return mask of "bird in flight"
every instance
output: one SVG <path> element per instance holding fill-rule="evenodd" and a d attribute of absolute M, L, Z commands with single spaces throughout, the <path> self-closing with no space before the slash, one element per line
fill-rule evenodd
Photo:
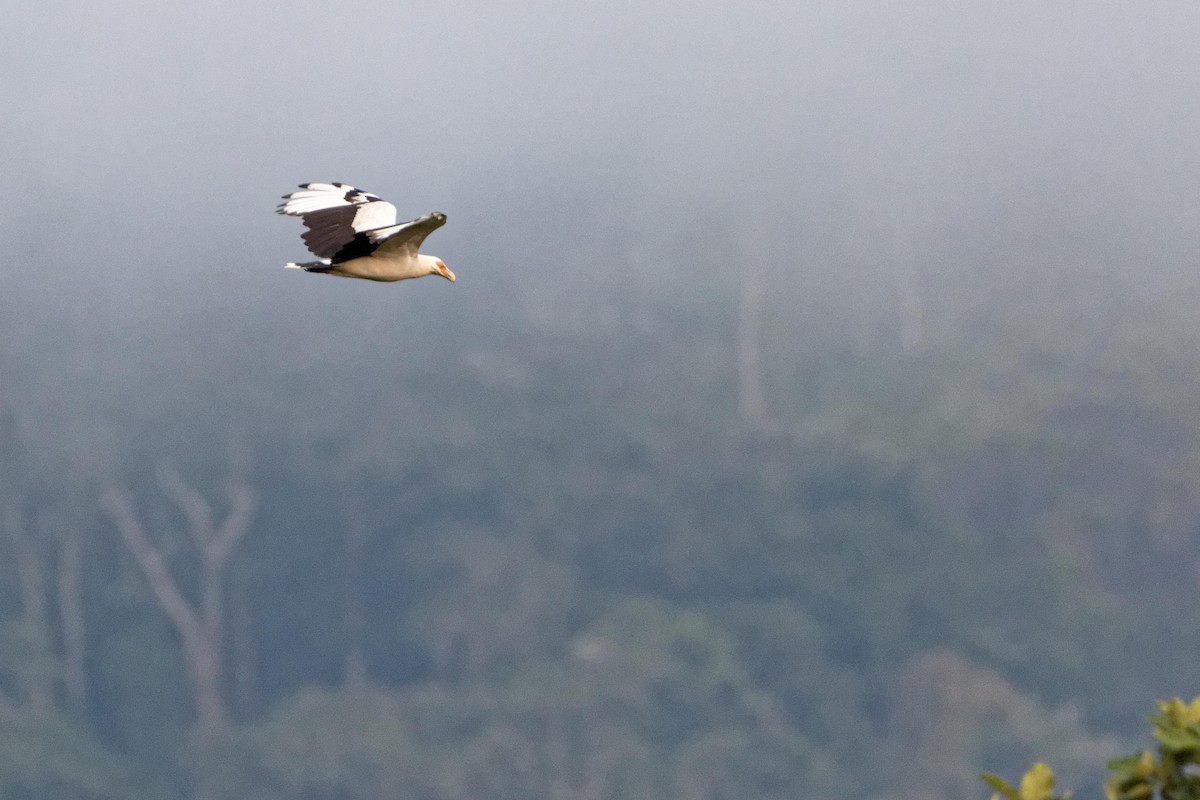
<path fill-rule="evenodd" d="M 339 276 L 389 282 L 437 274 L 454 283 L 455 275 L 440 258 L 417 252 L 425 238 L 447 221 L 444 213 L 434 212 L 408 222 L 396 224 L 396 207 L 372 194 L 342 183 L 306 183 L 286 196 L 276 213 L 300 217 L 306 229 L 301 238 L 318 260 L 300 263 L 290 262 L 285 267 Z"/>

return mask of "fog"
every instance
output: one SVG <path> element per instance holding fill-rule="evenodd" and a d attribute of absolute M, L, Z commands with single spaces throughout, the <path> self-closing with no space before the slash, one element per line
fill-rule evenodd
<path fill-rule="evenodd" d="M 478 526 L 521 552 L 524 565 L 569 597 L 545 652 L 566 652 L 612 608 L 605 593 L 645 593 L 702 613 L 773 589 L 695 589 L 696 574 L 736 584 L 736 550 L 705 525 L 789 527 L 790 483 L 827 486 L 810 437 L 848 442 L 847 492 L 881 515 L 897 480 L 937 508 L 912 512 L 934 549 L 964 547 L 945 563 L 1017 563 L 1031 584 L 1045 563 L 1066 596 L 1039 601 L 966 569 L 945 578 L 971 626 L 889 626 L 886 593 L 859 642 L 854 614 L 823 618 L 831 664 L 902 676 L 947 648 L 1033 704 L 1025 746 L 1078 723 L 1079 753 L 1101 752 L 1158 693 L 1194 691 L 1187 643 L 1145 634 L 1163 654 L 1158 666 L 1083 670 L 1131 645 L 1088 635 L 1070 614 L 1140 614 L 1121 570 L 1144 541 L 1162 563 L 1191 563 L 1193 428 L 1188 404 L 1200 208 L 1200 6 L 1192 2 L 1111 2 L 573 3 L 74 3 L 54 0 L 13 10 L 0 60 L 0 231 L 6 246 L 0 294 L 0 403 L 31 451 L 41 499 L 118 482 L 152 496 L 154 465 L 170 461 L 211 490 L 234 442 L 249 450 L 264 507 L 250 594 L 295 593 L 295 616 L 259 619 L 259 698 L 232 716 L 249 726 L 307 685 L 333 683 L 335 611 L 305 627 L 325 595 L 300 596 L 350 525 L 344 507 L 360 501 L 381 555 L 367 605 L 379 638 L 375 678 L 394 689 L 443 680 L 437 647 L 388 617 L 431 613 L 419 587 L 397 600 L 378 587 L 441 574 L 431 555 L 400 577 L 386 567 L 412 560 L 392 526 L 452 550 Z M 447 261 L 459 280 L 372 284 L 282 270 L 304 255 L 298 221 L 273 214 L 280 196 L 307 181 L 344 181 L 390 200 L 403 220 L 438 209 L 450 219 L 423 247 Z M 805 718 L 818 691 L 754 678 L 843 769 L 859 729 Z M 117 722 L 122 693 L 93 663 L 98 691 L 89 718 L 99 740 L 142 765 L 158 758 Z M 852 724 L 904 726 L 871 703 L 898 690 L 873 673 L 826 689 L 838 704 L 873 709 Z M 904 800 L 887 777 L 838 784 L 811 759 L 799 785 Z M 128 561 L 96 560 L 89 590 L 113 601 L 137 575 Z M 628 530 L 661 544 L 671 568 L 642 573 Z M 489 642 L 488 606 L 483 600 L 449 616 Z M 94 523 L 93 548 L 120 552 L 109 523 Z M 753 639 L 736 611 L 722 610 L 733 640 Z M 730 446 L 739 416 L 765 438 Z M 544 524 L 564 531 L 534 545 L 516 535 Z M 840 564 L 888 562 L 882 551 L 843 553 Z M 957 513 L 976 537 L 936 534 Z M 310 663 L 288 661 L 306 645 L 330 650 Z M 855 603 L 804 584 L 828 608 Z M 0 612 L 20 606 L 9 574 Z M 991 621 L 990 592 L 1014 605 Z M 117 627 L 105 604 L 90 625 Z M 874 661 L 872 646 L 904 641 Z M 163 779 L 187 796 L 189 777 Z M 1109 423 L 1088 415 L 1114 406 Z"/>
<path fill-rule="evenodd" d="M 1012 294 L 1025 298 L 1057 285 L 1086 303 L 1117 293 L 1190 287 L 1197 203 L 1198 51 L 1191 37 L 1200 13 L 1192 4 L 896 3 L 792 4 L 534 3 L 511 7 L 482 4 L 219 4 L 119 3 L 85 8 L 53 2 L 20 13 L 12 42 L 0 53 L 5 237 L 4 337 L 10 349 L 36 361 L 38 344 L 71 337 L 63 357 L 120 342 L 134 368 L 147 341 L 179 331 L 183 321 L 258 337 L 272 331 L 294 337 L 297 317 L 314 339 L 354 341 L 356 320 L 375 320 L 399 343 L 436 321 L 439 309 L 497 293 L 508 303 L 586 315 L 599 288 L 729 307 L 745 279 L 777 287 L 798 315 L 845 307 L 880 316 L 895 314 L 895 276 L 903 273 L 928 320 Z M 302 255 L 295 224 L 270 214 L 279 195 L 309 180 L 343 180 L 390 198 L 405 217 L 442 209 L 451 221 L 427 246 L 460 273 L 455 287 L 343 285 L 282 272 L 279 264 Z M 187 329 L 192 349 L 213 348 L 210 335 Z"/>
<path fill-rule="evenodd" d="M 56 273 L 111 286 L 110 265 L 121 264 L 142 281 L 212 260 L 211 279 L 265 273 L 265 287 L 296 277 L 264 269 L 294 251 L 295 230 L 261 212 L 297 181 L 342 179 L 384 194 L 413 216 L 435 206 L 453 214 L 442 247 L 476 274 L 554 269 L 573 240 L 604 240 L 586 209 L 644 239 L 686 234 L 695 216 L 715 213 L 753 220 L 776 272 L 820 269 L 789 245 L 816 227 L 860 228 L 879 218 L 932 237 L 973 208 L 1107 215 L 1137 233 L 1184 236 L 1196 171 L 1197 53 L 1189 35 L 1200 11 L 1187 4 L 904 3 L 696 5 L 684 11 L 656 3 L 480 5 L 290 4 L 177 6 L 130 3 L 85 9 L 51 3 L 20 18 L 20 34 L 4 52 L 5 217 L 33 228 L 12 239 L 61 264 Z M 993 226 L 1019 236 L 1002 217 Z"/>

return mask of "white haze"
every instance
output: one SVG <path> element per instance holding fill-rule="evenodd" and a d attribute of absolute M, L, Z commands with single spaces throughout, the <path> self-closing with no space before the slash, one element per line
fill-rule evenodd
<path fill-rule="evenodd" d="M 989 253 L 1045 248 L 1040 265 L 1086 287 L 1099 271 L 1122 287 L 1167 280 L 1190 271 L 1196 248 L 1200 6 L 1190 3 L 899 2 L 688 4 L 662 2 L 500 3 L 66 3 L 23 4 L 8 20 L 10 35 L 0 55 L 0 158 L 5 185 L 0 207 L 6 253 L 3 331 L 10 344 L 72 329 L 81 342 L 117 338 L 132 342 L 180 324 L 269 325 L 299 312 L 336 335 L 348 310 L 377 321 L 405 318 L 480 291 L 526 292 L 554 307 L 555 291 L 588 291 L 625 283 L 688 297 L 689 276 L 735 270 L 829 297 L 867 290 L 901 260 L 933 292 L 1003 291 L 1010 275 Z M 364 287 L 282 272 L 280 263 L 303 254 L 294 222 L 271 215 L 279 194 L 308 179 L 349 181 L 393 200 L 405 215 L 444 210 L 451 223 L 428 242 L 461 276 L 457 286 Z"/>

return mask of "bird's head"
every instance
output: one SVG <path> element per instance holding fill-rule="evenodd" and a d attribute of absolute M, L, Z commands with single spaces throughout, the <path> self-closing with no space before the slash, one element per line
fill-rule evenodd
<path fill-rule="evenodd" d="M 455 274 L 451 271 L 441 259 L 433 256 L 428 256 L 423 254 L 419 257 L 424 261 L 430 275 L 438 275 L 454 283 L 456 279 Z"/>

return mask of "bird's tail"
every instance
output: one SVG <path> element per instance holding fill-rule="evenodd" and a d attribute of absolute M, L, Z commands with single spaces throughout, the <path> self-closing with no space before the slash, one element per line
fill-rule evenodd
<path fill-rule="evenodd" d="M 332 264 L 330 259 L 321 259 L 317 261 L 299 263 L 295 262 L 289 262 L 285 264 L 285 268 L 294 269 L 299 269 L 310 272 L 326 272 L 332 269 Z"/>

